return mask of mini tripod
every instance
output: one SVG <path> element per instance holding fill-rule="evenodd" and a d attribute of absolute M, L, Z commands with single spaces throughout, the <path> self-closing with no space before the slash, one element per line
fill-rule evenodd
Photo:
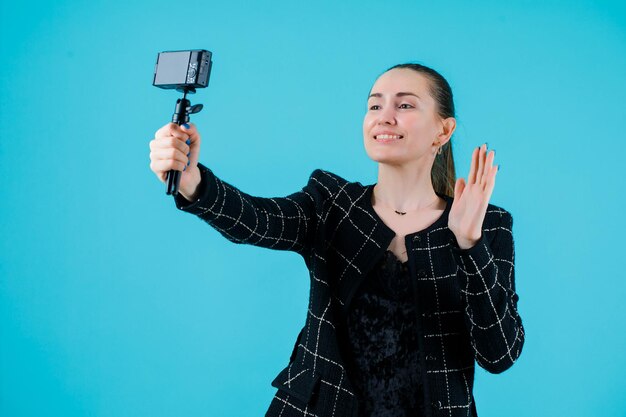
<path fill-rule="evenodd" d="M 202 110 L 203 106 L 202 104 L 197 104 L 192 107 L 190 102 L 186 97 L 188 93 L 192 94 L 196 92 L 195 88 L 186 86 L 175 89 L 183 92 L 183 99 L 177 99 L 174 113 L 171 121 L 179 126 L 189 122 L 191 114 L 197 113 Z M 166 195 L 177 195 L 178 193 L 180 183 L 181 171 L 175 170 L 169 170 L 166 176 L 167 182 L 167 188 Z"/>

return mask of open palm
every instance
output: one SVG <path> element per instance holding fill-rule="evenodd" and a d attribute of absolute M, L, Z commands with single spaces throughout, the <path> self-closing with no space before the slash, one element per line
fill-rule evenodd
<path fill-rule="evenodd" d="M 485 143 L 479 148 L 475 148 L 473 154 L 467 184 L 463 178 L 456 179 L 453 202 L 449 213 L 448 226 L 455 236 L 459 245 L 463 249 L 471 247 L 481 238 L 482 226 L 495 183 L 495 179 L 499 166 L 492 164 L 496 153 L 492 150 L 487 153 L 487 147 Z"/>

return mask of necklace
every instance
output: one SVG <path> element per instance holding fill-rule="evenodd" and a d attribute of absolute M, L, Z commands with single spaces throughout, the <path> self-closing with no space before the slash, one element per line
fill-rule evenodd
<path fill-rule="evenodd" d="M 437 202 L 438 200 L 438 196 L 437 199 L 428 205 L 420 208 L 419 209 L 411 210 L 411 212 L 416 211 L 418 211 L 431 206 Z M 403 215 L 407 214 L 407 212 L 402 212 L 394 209 L 394 211 L 396 214 Z M 382 204 L 384 207 L 391 208 L 391 207 L 384 204 Z"/>

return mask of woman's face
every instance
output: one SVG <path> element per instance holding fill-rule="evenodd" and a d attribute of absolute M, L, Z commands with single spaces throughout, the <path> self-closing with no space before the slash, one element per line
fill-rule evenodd
<path fill-rule="evenodd" d="M 364 118 L 363 127 L 364 143 L 367 154 L 374 161 L 396 165 L 400 165 L 420 159 L 431 164 L 435 157 L 435 144 L 441 141 L 442 125 L 441 119 L 436 112 L 436 103 L 429 93 L 428 80 L 422 75 L 411 69 L 405 68 L 396 68 L 386 72 L 377 79 L 371 90 L 367 105 L 367 112 Z M 385 133 L 398 136 L 384 138 L 378 137 Z"/>

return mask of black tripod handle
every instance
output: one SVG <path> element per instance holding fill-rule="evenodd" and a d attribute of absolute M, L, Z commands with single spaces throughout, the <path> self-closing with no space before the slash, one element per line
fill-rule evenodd
<path fill-rule="evenodd" d="M 189 122 L 190 118 L 189 117 L 190 114 L 199 112 L 202 108 L 201 103 L 192 107 L 190 101 L 186 97 L 188 91 L 185 89 L 183 98 L 177 100 L 174 115 L 173 113 L 172 122 L 180 126 Z M 179 187 L 180 185 L 181 171 L 175 170 L 171 170 L 166 173 L 167 186 L 166 195 L 178 195 Z"/>
<path fill-rule="evenodd" d="M 166 173 L 167 185 L 167 189 L 166 194 L 169 195 L 174 195 L 174 196 L 178 195 L 178 192 L 180 184 L 180 176 L 181 172 L 177 170 L 171 170 Z"/>

